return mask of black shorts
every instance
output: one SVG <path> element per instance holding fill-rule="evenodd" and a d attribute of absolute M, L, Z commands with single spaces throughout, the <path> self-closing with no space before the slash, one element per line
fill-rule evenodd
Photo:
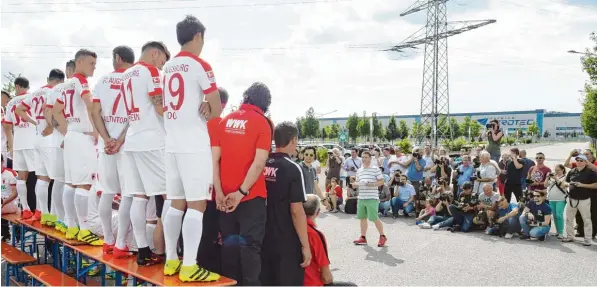
<path fill-rule="evenodd" d="M 162 195 L 155 195 L 156 213 L 156 214 L 159 220 L 160 218 L 161 220 L 162 214 L 164 203 L 164 199 Z"/>

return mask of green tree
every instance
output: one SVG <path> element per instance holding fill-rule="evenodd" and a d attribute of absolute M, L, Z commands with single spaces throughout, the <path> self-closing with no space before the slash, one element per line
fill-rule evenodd
<path fill-rule="evenodd" d="M 399 138 L 399 133 L 398 128 L 395 117 L 393 116 L 391 116 L 391 117 L 388 124 L 386 128 L 386 139 L 392 141 L 398 138 Z"/>
<path fill-rule="evenodd" d="M 590 39 L 594 42 L 594 46 L 586 49 L 586 55 L 581 58 L 583 69 L 589 76 L 589 80 L 585 85 L 584 91 L 583 108 L 581 116 L 581 124 L 583 128 L 584 134 L 593 138 L 597 138 L 597 64 L 597 35 L 594 31 L 590 36 Z"/>
<path fill-rule="evenodd" d="M 340 126 L 336 123 L 333 123 L 330 128 L 330 130 L 328 134 L 330 139 L 337 139 L 339 135 L 340 130 Z"/>
<path fill-rule="evenodd" d="M 536 122 L 533 122 L 532 124 L 528 126 L 527 131 L 528 135 L 532 136 L 536 136 L 540 137 L 539 127 Z"/>
<path fill-rule="evenodd" d="M 478 121 L 474 120 L 470 122 L 470 136 L 473 138 L 479 137 L 481 135 L 481 131 L 483 127 Z"/>
<path fill-rule="evenodd" d="M 412 134 L 414 137 L 418 137 L 421 136 L 422 131 L 423 132 L 421 128 L 421 124 L 420 123 L 415 121 L 413 124 L 412 129 Z"/>
<path fill-rule="evenodd" d="M 312 139 L 316 137 L 319 131 L 319 122 L 315 117 L 315 113 L 313 107 L 310 107 L 307 111 L 304 119 L 302 122 L 302 131 L 305 137 Z"/>
<path fill-rule="evenodd" d="M 462 134 L 463 135 L 470 138 L 471 137 L 469 134 L 469 130 L 472 124 L 472 121 L 470 116 L 466 116 L 463 120 L 463 121 L 460 125 L 460 131 Z"/>
<path fill-rule="evenodd" d="M 452 138 L 458 138 L 463 135 L 463 131 L 461 130 L 460 125 L 456 119 L 454 118 L 450 118 L 450 124 L 452 131 Z"/>
<path fill-rule="evenodd" d="M 359 135 L 366 138 L 368 141 L 369 139 L 370 128 L 369 117 L 367 117 L 366 112 L 363 112 L 363 116 L 360 118 L 358 126 Z"/>
<path fill-rule="evenodd" d="M 430 123 L 426 123 L 423 127 L 423 134 L 426 136 L 430 136 L 432 131 L 432 127 L 431 127 Z"/>
<path fill-rule="evenodd" d="M 9 73 L 3 75 L 4 79 L 6 80 L 2 85 L 2 90 L 4 90 L 8 91 L 10 95 L 15 95 L 15 91 L 14 80 L 18 77 L 22 75 L 20 74 L 15 74 L 11 72 L 7 72 Z"/>
<path fill-rule="evenodd" d="M 383 135 L 383 127 L 381 121 L 377 118 L 377 114 L 375 113 L 374 112 L 372 116 L 373 130 L 373 135 L 374 141 L 377 141 L 377 139 L 381 139 Z"/>
<path fill-rule="evenodd" d="M 402 139 L 408 138 L 409 136 L 409 129 L 407 125 L 405 120 L 400 120 L 399 125 L 399 137 Z"/>
<path fill-rule="evenodd" d="M 297 117 L 295 122 L 296 128 L 297 126 L 299 136 L 298 137 L 299 139 L 304 138 L 306 138 L 304 134 L 303 135 L 302 123 L 304 119 L 303 117 Z"/>
<path fill-rule="evenodd" d="M 323 127 L 321 130 L 321 134 L 320 132 L 321 138 L 323 140 L 324 140 L 328 138 L 328 134 L 326 128 L 330 127 L 329 126 L 325 126 L 327 127 Z"/>
<path fill-rule="evenodd" d="M 359 131 L 358 127 L 360 120 L 357 113 L 356 112 L 349 116 L 349 117 L 346 123 L 346 127 L 348 131 L 348 136 L 352 139 L 353 143 L 357 139 L 359 135 Z"/>

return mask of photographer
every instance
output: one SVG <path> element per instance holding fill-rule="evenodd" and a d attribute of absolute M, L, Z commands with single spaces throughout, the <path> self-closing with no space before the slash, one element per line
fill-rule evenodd
<path fill-rule="evenodd" d="M 552 211 L 549 205 L 546 201 L 546 191 L 533 191 L 533 201 L 528 202 L 527 206 L 525 207 L 519 220 L 523 233 L 522 240 L 538 240 L 543 241 L 551 228 L 551 219 Z"/>
<path fill-rule="evenodd" d="M 547 177 L 551 172 L 551 169 L 544 164 L 545 159 L 545 155 L 541 152 L 537 153 L 535 158 L 537 162 L 530 169 L 527 176 L 528 183 L 527 184 L 527 189 L 531 191 L 538 190 L 545 190 L 546 185 L 545 184 Z"/>
<path fill-rule="evenodd" d="M 419 225 L 420 228 L 424 229 L 428 229 L 433 228 L 435 231 L 442 227 L 446 227 L 452 225 L 452 219 L 448 210 L 449 207 L 452 201 L 452 197 L 448 195 L 441 195 L 439 199 L 439 203 L 436 205 L 435 210 L 436 212 L 435 216 L 431 216 L 428 221 Z M 445 223 L 444 226 L 441 225 Z"/>
<path fill-rule="evenodd" d="M 558 233 L 558 239 L 562 239 L 565 238 L 564 227 L 564 212 L 566 205 L 566 199 L 568 195 L 567 189 L 568 185 L 566 178 L 565 167 L 561 164 L 557 164 L 554 169 L 555 172 L 548 174 L 544 184 L 548 191 L 548 199 L 553 215 L 556 229 Z"/>
<path fill-rule="evenodd" d="M 352 176 L 356 177 L 357 170 L 362 166 L 362 161 L 360 157 L 358 157 L 359 149 L 355 147 L 351 151 L 351 157 L 345 160 L 343 167 L 343 168 L 347 173 L 347 177 L 351 177 Z"/>
<path fill-rule="evenodd" d="M 486 183 L 483 186 L 483 192 L 479 196 L 479 204 L 477 207 L 477 211 L 488 211 L 488 216 L 492 216 L 497 209 L 498 201 L 500 196 L 499 193 L 493 191 L 493 185 Z"/>
<path fill-rule="evenodd" d="M 597 172 L 597 160 L 593 154 L 592 150 L 588 149 L 586 149 L 581 153 L 581 149 L 573 149 L 570 153 L 565 162 L 564 165 L 567 168 L 574 168 L 576 167 L 576 163 L 571 163 L 571 158 L 575 158 L 581 154 L 585 155 L 587 158 L 587 168 L 594 171 L 595 172 Z"/>
<path fill-rule="evenodd" d="M 463 155 L 461 160 L 461 164 L 455 169 L 452 176 L 452 180 L 454 187 L 453 186 L 454 193 L 454 197 L 457 197 L 461 190 L 461 186 L 466 182 L 469 182 L 474 174 L 474 169 L 471 163 L 471 159 L 470 155 Z"/>
<path fill-rule="evenodd" d="M 519 152 L 518 148 L 511 148 L 510 151 L 509 161 L 507 162 L 506 169 L 506 179 L 504 191 L 504 194 L 509 203 L 511 200 L 512 194 L 516 195 L 516 199 L 520 201 L 523 195 L 522 192 L 522 186 L 521 181 L 524 162 L 519 158 Z"/>
<path fill-rule="evenodd" d="M 452 228 L 448 230 L 453 232 L 458 231 L 466 232 L 472 227 L 473 223 L 473 218 L 475 214 L 475 208 L 478 203 L 478 199 L 473 195 L 472 189 L 472 185 L 469 181 L 462 186 L 463 190 L 458 199 L 453 204 L 449 206 L 449 211 L 453 218 L 452 223 Z M 442 223 L 440 226 L 444 224 Z"/>
<path fill-rule="evenodd" d="M 398 216 L 399 210 L 403 209 L 403 217 L 409 217 L 409 213 L 413 211 L 414 207 L 414 203 L 416 194 L 415 190 L 413 186 L 407 182 L 407 178 L 405 175 L 401 175 L 400 180 L 394 191 L 394 196 L 391 200 L 391 204 L 393 216 L 391 217 L 395 218 Z"/>
<path fill-rule="evenodd" d="M 488 144 L 485 150 L 490 153 L 492 160 L 496 161 L 496 162 L 500 160 L 501 153 L 500 148 L 501 144 L 501 140 L 504 135 L 500 128 L 500 124 L 498 120 L 495 119 L 485 126 L 489 130 L 485 133 L 488 141 Z"/>
<path fill-rule="evenodd" d="M 441 158 L 435 160 L 434 162 L 435 168 L 435 174 L 436 178 L 439 182 L 440 179 L 445 179 L 449 182 L 450 182 L 451 172 L 452 174 L 452 169 L 449 162 L 449 159 L 445 157 L 439 157 Z"/>
<path fill-rule="evenodd" d="M 589 163 L 587 163 L 588 159 L 585 154 L 579 154 L 576 158 L 576 167 L 569 171 L 565 181 L 569 183 L 569 191 L 568 206 L 566 209 L 566 228 L 567 238 L 563 239 L 563 242 L 569 242 L 573 241 L 574 235 L 574 228 L 573 221 L 577 212 L 581 213 L 585 241 L 584 239 L 583 245 L 590 246 L 592 239 L 595 235 L 597 227 L 597 208 L 593 207 L 591 198 L 595 198 L 597 193 L 597 173 L 591 170 L 587 167 Z M 580 222 L 578 222 L 580 230 Z"/>
<path fill-rule="evenodd" d="M 337 148 L 333 148 L 331 154 L 329 151 L 328 153 L 327 168 L 328 168 L 326 172 L 326 179 L 325 186 L 329 185 L 332 178 L 336 178 L 339 179 L 340 177 L 340 170 L 342 166 L 344 159 L 340 152 Z M 339 182 L 340 187 L 342 187 L 344 182 L 340 181 Z M 355 173 L 356 175 L 356 171 L 355 169 Z"/>
<path fill-rule="evenodd" d="M 405 163 L 406 166 L 408 166 L 407 171 L 407 175 L 408 179 L 411 183 L 417 193 L 419 192 L 420 183 L 423 179 L 423 175 L 426 162 L 422 157 L 423 155 L 421 150 L 418 146 L 413 149 L 412 155 L 409 158 Z"/>
<path fill-rule="evenodd" d="M 480 160 L 481 164 L 477 170 L 476 175 L 470 178 L 474 180 L 474 193 L 479 195 L 482 191 L 482 188 L 481 188 L 484 183 L 488 183 L 493 186 L 498 174 L 498 171 L 495 165 L 491 161 L 490 154 L 486 151 L 482 151 L 480 154 Z M 518 181 L 520 184 L 520 179 Z"/>
<path fill-rule="evenodd" d="M 419 188 L 419 192 L 417 194 L 415 205 L 417 208 L 415 209 L 420 209 L 424 208 L 425 204 L 425 200 L 432 197 L 437 198 L 439 198 L 439 193 L 437 190 L 437 186 L 433 184 L 431 178 L 426 176 L 422 184 Z"/>
<path fill-rule="evenodd" d="M 514 233 L 519 233 L 521 229 L 519 218 L 520 217 L 518 204 L 514 203 L 509 203 L 505 197 L 500 196 L 498 200 L 498 204 L 497 215 L 490 219 L 490 223 L 489 227 L 486 232 L 486 234 L 491 235 L 498 235 L 500 236 L 505 235 L 505 239 L 511 239 Z"/>

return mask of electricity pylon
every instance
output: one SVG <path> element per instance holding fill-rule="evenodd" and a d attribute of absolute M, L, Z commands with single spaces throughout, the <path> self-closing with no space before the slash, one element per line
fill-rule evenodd
<path fill-rule="evenodd" d="M 447 16 L 446 0 L 418 0 L 399 16 L 404 16 L 427 9 L 427 25 L 396 45 L 383 51 L 400 51 L 410 48 L 415 48 L 419 45 L 425 45 L 421 103 L 420 118 L 420 124 L 416 134 L 417 141 L 420 145 L 426 136 L 425 131 L 427 126 L 431 126 L 431 144 L 436 148 L 440 138 L 452 137 L 452 128 L 450 124 L 448 72 L 448 45 L 447 38 L 465 32 L 496 22 L 495 20 L 454 21 L 448 23 Z"/>

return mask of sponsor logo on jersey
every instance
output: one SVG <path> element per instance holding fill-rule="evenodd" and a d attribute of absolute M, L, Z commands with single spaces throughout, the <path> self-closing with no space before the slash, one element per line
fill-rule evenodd
<path fill-rule="evenodd" d="M 159 88 L 161 84 L 159 77 L 153 77 L 153 81 L 152 79 L 155 88 Z"/>
<path fill-rule="evenodd" d="M 228 119 L 226 123 L 226 127 L 225 130 L 227 133 L 231 133 L 244 135 L 245 133 L 247 120 L 229 119 Z"/>
<path fill-rule="evenodd" d="M 213 72 L 214 71 L 207 71 L 206 74 L 208 79 L 211 83 L 215 83 L 215 76 Z"/>
<path fill-rule="evenodd" d="M 269 167 L 266 166 L 264 169 L 263 174 L 265 176 L 265 180 L 271 182 L 275 182 L 276 180 L 276 173 L 278 169 L 279 168 Z"/>

